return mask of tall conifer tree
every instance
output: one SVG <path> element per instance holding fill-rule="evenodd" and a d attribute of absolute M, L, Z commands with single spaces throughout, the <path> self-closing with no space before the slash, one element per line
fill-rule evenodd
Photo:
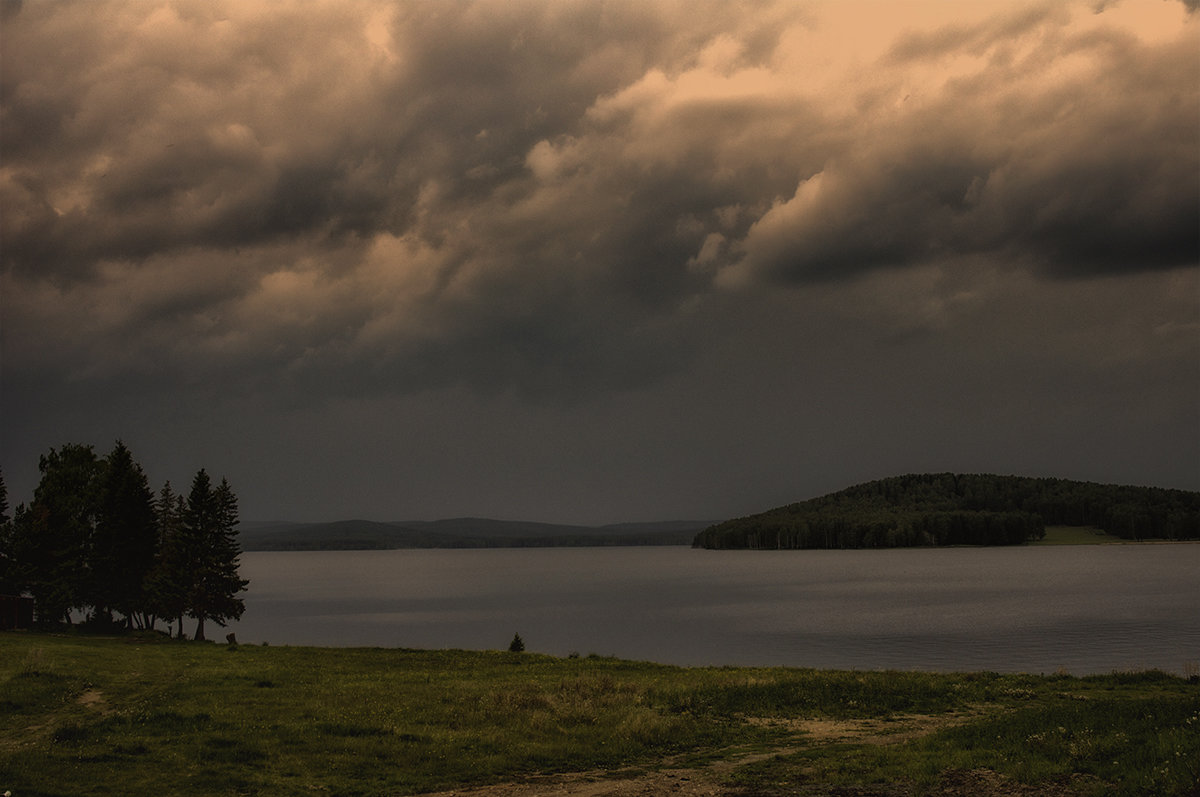
<path fill-rule="evenodd" d="M 186 556 L 184 519 L 186 504 L 183 496 L 175 493 L 168 480 L 160 490 L 155 505 L 155 510 L 159 547 L 151 576 L 148 599 L 150 611 L 171 621 L 178 620 L 177 635 L 183 637 L 183 617 L 186 612 L 191 568 Z"/>
<path fill-rule="evenodd" d="M 70 621 L 70 610 L 90 605 L 87 596 L 92 579 L 91 559 L 96 519 L 97 493 L 103 466 L 90 445 L 67 444 L 40 458 L 39 467 L 42 475 L 29 509 L 21 514 L 14 533 L 13 552 L 25 588 L 35 597 L 39 619 L 45 622 Z"/>
<path fill-rule="evenodd" d="M 13 558 L 13 524 L 9 512 L 7 493 L 2 471 L 0 471 L 0 594 L 18 594 L 20 590 L 15 577 L 16 564 Z"/>
<path fill-rule="evenodd" d="M 4 480 L 2 470 L 0 470 L 0 525 L 6 524 L 10 521 L 7 493 L 7 489 Z"/>
<path fill-rule="evenodd" d="M 92 602 L 97 614 L 110 614 L 114 609 L 124 616 L 127 627 L 146 626 L 148 615 L 146 611 L 148 579 L 156 556 L 158 539 L 152 494 L 145 474 L 125 445 L 119 440 L 104 462 L 104 468 L 99 487 L 99 501 L 92 556 Z"/>
<path fill-rule="evenodd" d="M 236 496 L 225 479 L 215 491 L 206 472 L 202 468 L 196 475 L 188 498 L 184 521 L 184 549 L 191 571 L 188 578 L 187 613 L 197 620 L 196 640 L 205 640 L 204 627 L 207 619 L 223 626 L 227 620 L 240 617 L 244 609 L 243 601 L 235 596 L 248 584 L 238 576 L 240 548 L 236 540 L 238 517 Z"/>

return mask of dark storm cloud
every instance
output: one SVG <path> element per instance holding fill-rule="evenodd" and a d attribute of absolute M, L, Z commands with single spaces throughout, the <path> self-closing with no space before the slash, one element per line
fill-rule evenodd
<path fill-rule="evenodd" d="M 1025 384 L 1024 349 L 1038 347 L 1043 372 L 1079 374 L 1078 382 L 1040 394 L 1050 404 L 1113 369 L 1160 376 L 1194 355 L 1195 309 L 1185 298 L 1200 251 L 1200 54 L 1196 17 L 1174 3 L 990 5 L 571 2 L 361 2 L 6 3 L 0 81 L 0 243 L 4 265 L 4 382 L 28 419 L 57 445 L 57 416 L 29 395 L 105 392 L 114 408 L 127 401 L 276 396 L 298 405 L 416 399 L 459 389 L 482 399 L 579 408 L 600 397 L 670 389 L 681 403 L 713 390 L 727 412 L 770 421 L 751 398 L 771 393 L 770 374 L 797 381 L 767 403 L 785 416 L 791 406 L 879 411 L 880 429 L 895 416 L 839 391 L 889 392 L 829 363 L 861 356 L 863 373 L 884 372 L 894 351 L 912 351 L 913 371 L 936 381 L 939 356 L 968 340 L 986 362 L 1006 363 L 1011 384 Z M 1076 291 L 1091 304 L 1064 307 L 1036 341 L 1019 309 L 1061 307 Z M 697 419 L 696 438 L 711 434 L 717 412 Z M 1184 388 L 1160 385 L 1174 409 Z M 738 379 L 759 386 L 735 403 Z M 673 421 L 660 396 L 655 418 Z"/>
<path fill-rule="evenodd" d="M 5 2 L 0 55 L 0 252 L 3 267 L 0 453 L 14 503 L 32 494 L 38 456 L 54 444 L 126 440 L 156 478 L 185 479 L 200 464 L 231 477 L 253 519 L 491 515 L 583 522 L 743 514 L 890 473 L 970 469 L 1195 487 L 1200 318 L 1196 315 L 1200 20 L 1175 2 L 909 4 L 905 2 L 465 2 Z"/>
<path fill-rule="evenodd" d="M 904 38 L 885 61 L 936 64 L 962 55 L 987 65 L 954 78 L 932 97 L 919 83 L 904 90 L 899 109 L 877 107 L 820 171 L 802 179 L 791 198 L 779 202 L 758 220 L 740 247 L 744 252 L 733 273 L 762 274 L 789 281 L 844 278 L 866 269 L 912 265 L 935 257 L 995 253 L 1058 277 L 1186 267 L 1200 262 L 1200 104 L 1200 55 L 1191 36 L 1153 47 L 1121 33 L 1066 34 L 1063 16 L 1035 13 L 996 25 Z"/>
<path fill-rule="evenodd" d="M 4 109 L 4 256 L 15 283 L 14 335 L 50 325 L 57 333 L 38 345 L 15 346 L 15 362 L 84 361 L 97 372 L 193 359 L 284 370 L 365 365 L 388 386 L 419 386 L 440 373 L 477 383 L 483 374 L 504 373 L 503 384 L 553 382 L 555 373 L 599 374 L 622 383 L 666 366 L 672 347 L 646 362 L 653 342 L 627 340 L 697 287 L 686 265 L 696 242 L 679 219 L 746 196 L 745 188 L 713 190 L 693 178 L 709 165 L 702 147 L 685 161 L 659 168 L 622 156 L 624 130 L 611 131 L 596 163 L 547 181 L 535 177 L 537 154 L 595 132 L 586 117 L 596 102 L 656 69 L 688 69 L 697 49 L 737 22 L 744 37 L 736 59 L 745 64 L 770 56 L 775 21 L 797 14 L 769 10 L 738 22 L 716 5 L 476 4 L 394 6 L 363 3 L 270 8 L 184 4 L 22 8 L 6 31 Z M 63 325 L 58 313 L 88 320 Z"/>
<path fill-rule="evenodd" d="M 594 4 L 553 6 L 482 3 L 436 6 L 318 5 L 245 12 L 189 4 L 29 8 L 18 15 L 7 38 L 4 139 L 12 172 L 7 203 L 26 211 L 5 229 L 8 262 L 31 269 L 75 263 L 85 267 L 105 258 L 130 259 L 193 246 L 229 247 L 312 233 L 319 235 L 401 233 L 413 226 L 412 208 L 422 187 L 436 180 L 439 200 L 460 214 L 501 186 L 525 178 L 524 157 L 535 143 L 570 129 L 596 98 L 636 78 L 649 66 L 681 60 L 722 24 L 714 14 L 697 14 L 686 35 L 669 35 L 670 14 Z M 63 38 L 73 41 L 69 49 L 49 46 Z"/>

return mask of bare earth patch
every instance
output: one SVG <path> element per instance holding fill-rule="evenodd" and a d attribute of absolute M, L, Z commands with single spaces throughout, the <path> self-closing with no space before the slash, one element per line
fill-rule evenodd
<path fill-rule="evenodd" d="M 611 778 L 602 772 L 564 774 L 560 776 L 539 776 L 520 783 L 499 784 L 478 789 L 444 792 L 427 797 L 633 797 L 637 795 L 654 795 L 715 796 L 729 793 L 710 780 L 700 780 L 702 771 L 683 769 L 640 774 L 629 778 Z"/>
<path fill-rule="evenodd" d="M 53 729 L 55 723 L 48 721 L 31 724 L 24 727 L 24 733 L 19 735 L 13 735 L 6 739 L 0 741 L 0 750 L 11 751 L 26 747 L 32 747 L 38 740 L 49 736 Z M 106 716 L 112 713 L 101 691 L 96 689 L 87 689 L 76 698 L 76 704 Z"/>
<path fill-rule="evenodd" d="M 880 745 L 900 743 L 923 736 L 938 730 L 960 724 L 969 719 L 969 715 L 950 713 L 942 715 L 907 715 L 886 719 L 832 720 L 791 720 L 747 718 L 750 723 L 771 727 L 787 729 L 803 735 L 805 740 L 810 746 L 814 744 L 845 743 Z"/>
<path fill-rule="evenodd" d="M 81 694 L 77 699 L 77 703 L 83 706 L 96 710 L 104 711 L 106 702 L 102 692 L 96 689 L 88 689 Z"/>

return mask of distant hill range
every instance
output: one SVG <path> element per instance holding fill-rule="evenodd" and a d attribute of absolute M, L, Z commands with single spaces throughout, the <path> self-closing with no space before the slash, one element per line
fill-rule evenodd
<path fill-rule="evenodd" d="M 713 525 L 699 533 L 692 542 L 695 547 L 722 549 L 860 548 L 965 545 L 1012 545 L 1043 538 L 1046 526 L 1092 526 L 1124 539 L 1200 540 L 1200 492 L 1148 487 L 1110 485 L 1050 478 L 943 473 L 896 476 L 855 486 L 828 495 Z"/>
<path fill-rule="evenodd" d="M 363 520 L 350 520 L 326 523 L 262 522 L 243 522 L 239 530 L 239 540 L 244 551 L 316 550 L 370 550 L 374 549 L 587 546 L 690 545 L 697 532 L 709 525 L 711 521 L 676 521 L 620 524 L 594 527 L 474 518 L 459 518 L 433 521 L 378 522 Z"/>

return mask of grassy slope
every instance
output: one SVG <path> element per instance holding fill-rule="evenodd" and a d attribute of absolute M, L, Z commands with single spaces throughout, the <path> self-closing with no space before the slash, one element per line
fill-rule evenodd
<path fill-rule="evenodd" d="M 1088 678 L 729 668 L 678 668 L 605 659 L 566 659 L 509 653 L 260 647 L 3 633 L 0 640 L 0 788 L 16 796 L 90 794 L 402 794 L 517 778 L 532 773 L 657 766 L 670 753 L 701 761 L 749 749 L 790 751 L 732 771 L 730 782 L 766 794 L 794 793 L 795 784 L 908 783 L 919 791 L 947 771 L 986 767 L 1024 781 L 1063 780 L 1077 772 L 1102 793 L 1184 793 L 1200 785 L 1200 685 L 1157 673 Z M 899 719 L 913 714 L 956 719 L 937 732 L 892 745 L 817 744 L 798 730 L 795 719 Z"/>

